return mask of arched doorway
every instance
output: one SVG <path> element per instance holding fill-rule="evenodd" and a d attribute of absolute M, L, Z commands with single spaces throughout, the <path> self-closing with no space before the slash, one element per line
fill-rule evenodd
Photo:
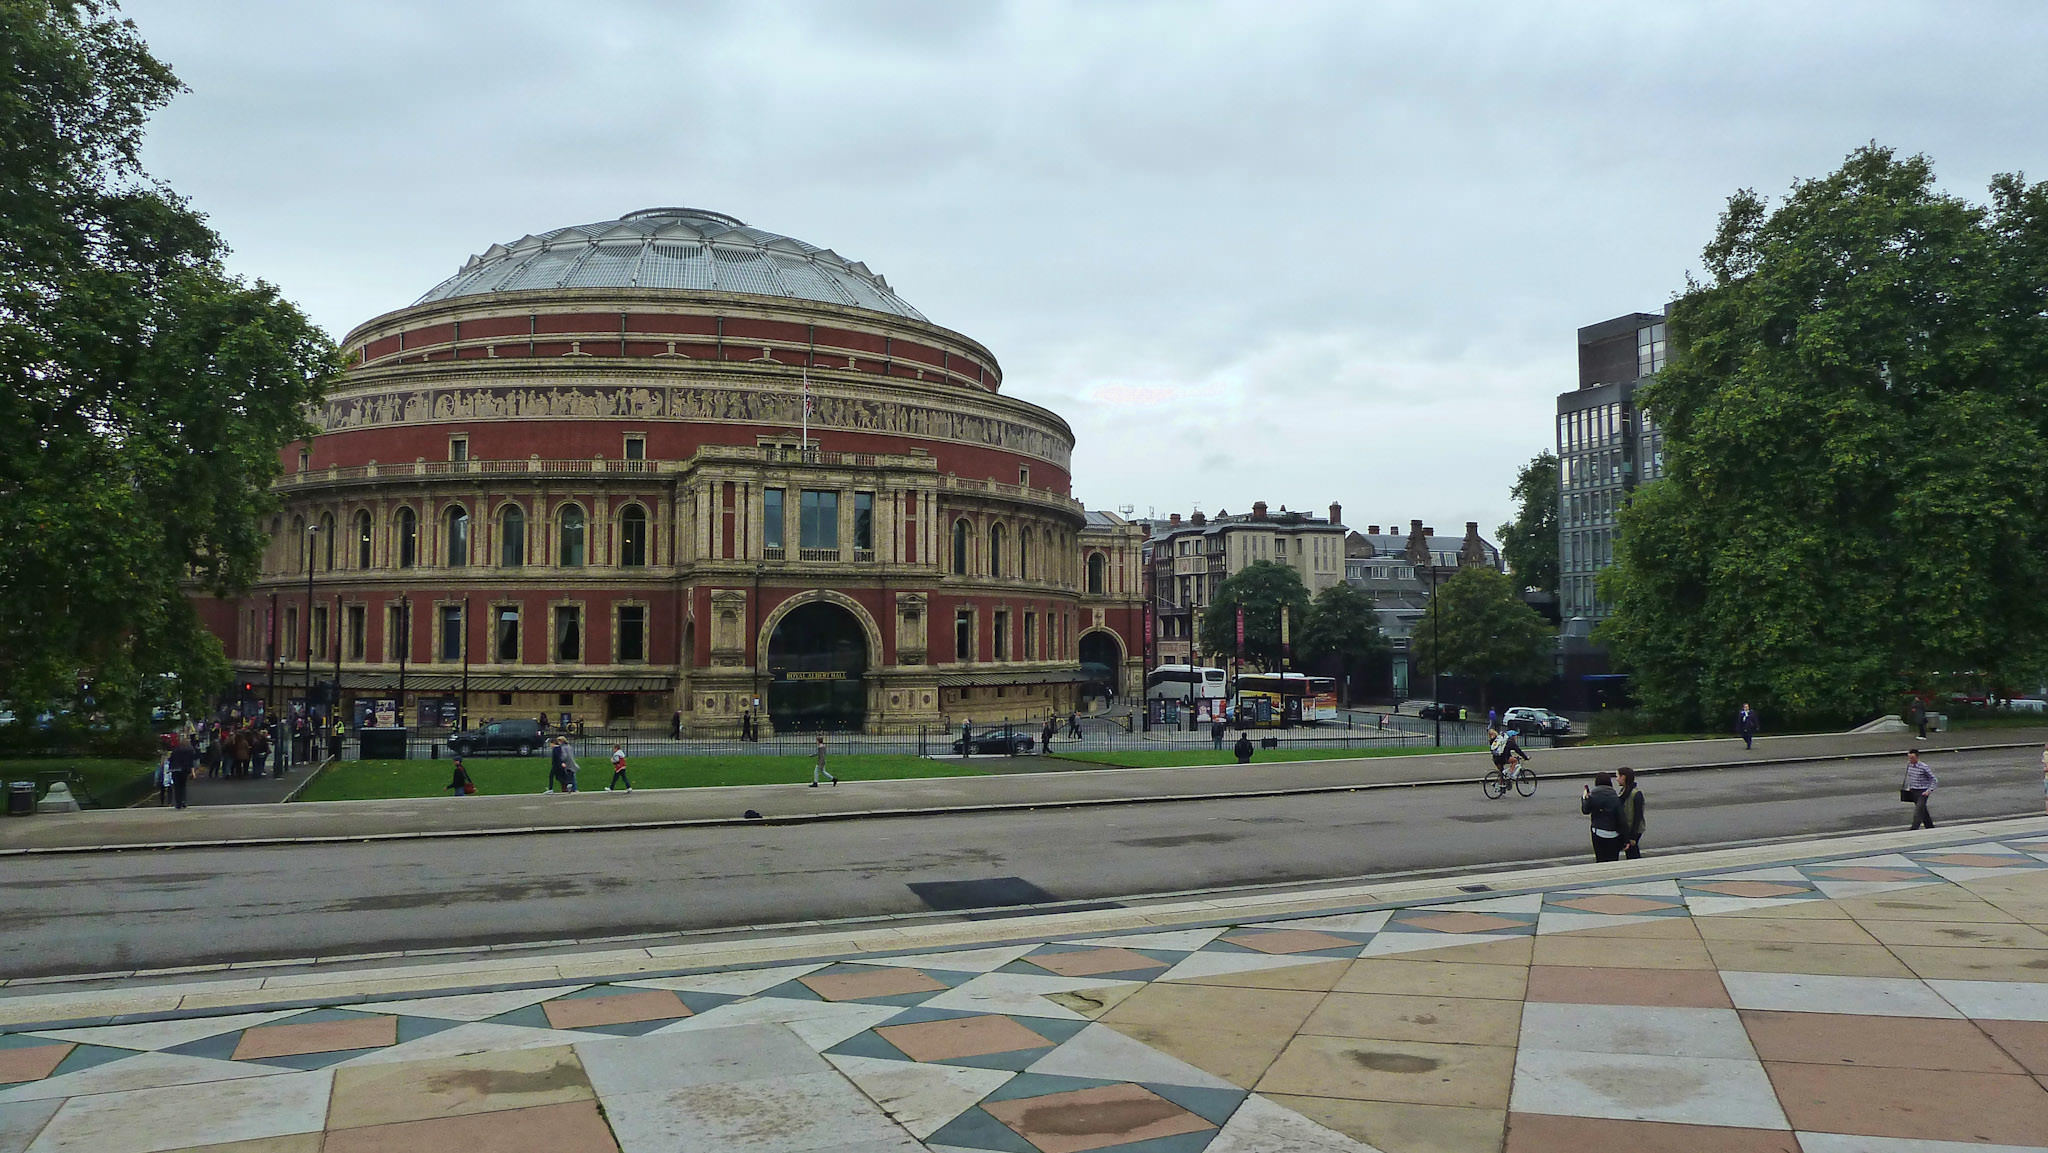
<path fill-rule="evenodd" d="M 838 605 L 823 601 L 804 604 L 790 611 L 777 623 L 769 640 L 767 711 L 776 731 L 863 731 L 866 700 L 864 677 L 868 659 L 867 642 L 862 626 L 852 613 Z"/>
<path fill-rule="evenodd" d="M 1119 685 L 1123 658 L 1123 650 L 1119 638 L 1109 631 L 1096 630 L 1083 635 L 1078 643 L 1078 655 L 1084 679 L 1080 689 L 1083 699 L 1100 699 L 1113 703 Z"/>

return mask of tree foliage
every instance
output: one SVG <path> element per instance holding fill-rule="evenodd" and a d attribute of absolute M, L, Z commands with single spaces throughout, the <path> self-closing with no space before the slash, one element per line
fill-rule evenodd
<path fill-rule="evenodd" d="M 1502 558 L 1519 586 L 1555 592 L 1559 587 L 1559 463 L 1556 455 L 1545 449 L 1520 470 L 1511 492 L 1519 507 L 1515 521 L 1499 526 Z"/>
<path fill-rule="evenodd" d="M 119 720 L 137 719 L 166 682 L 191 704 L 227 680 L 219 643 L 204 629 L 184 589 L 231 590 L 254 574 L 279 448 L 309 431 L 304 415 L 339 365 L 332 343 L 268 285 L 226 275 L 221 241 L 183 201 L 145 176 L 137 161 L 144 121 L 179 89 L 171 70 L 152 57 L 130 23 L 111 18 L 104 4 L 66 0 L 0 0 L 0 537 L 0 698 L 25 704 L 71 700 L 89 680 L 100 710 Z"/>
<path fill-rule="evenodd" d="M 1347 581 L 1340 581 L 1315 594 L 1311 602 L 1297 648 L 1306 659 L 1335 658 L 1345 674 L 1366 661 L 1390 651 L 1390 643 L 1381 631 L 1373 598 Z"/>
<path fill-rule="evenodd" d="M 1906 685 L 1972 670 L 2002 685 L 2038 685 L 2048 662 L 2048 311 L 2048 186 L 1999 176 L 1988 208 L 1937 191 L 1931 162 L 1871 145 L 1854 152 L 1836 173 L 1797 184 L 1776 208 L 1747 189 L 1732 197 L 1703 259 L 1712 281 L 1693 285 L 1671 312 L 1672 360 L 1637 396 L 1666 432 L 1665 477 L 1641 489 L 1621 517 L 1615 564 L 1602 586 L 1616 613 L 1600 630 L 1648 709 L 1689 724 L 1730 715 L 1743 699 L 1784 719 L 1841 720 L 1882 712 Z"/>
<path fill-rule="evenodd" d="M 1278 670 L 1282 651 L 1280 621 L 1282 605 L 1289 609 L 1290 635 L 1297 652 L 1309 613 L 1309 595 L 1298 573 L 1291 566 L 1275 561 L 1256 561 L 1222 581 L 1214 601 L 1204 610 L 1199 637 L 1201 649 L 1212 659 L 1223 660 L 1237 652 L 1236 631 L 1237 608 L 1244 608 L 1245 636 L 1242 656 L 1264 670 Z"/>
<path fill-rule="evenodd" d="M 1514 581 L 1489 566 L 1465 566 L 1436 586 L 1426 609 L 1411 632 L 1409 653 L 1421 677 L 1432 677 L 1436 672 L 1478 680 L 1484 705 L 1489 685 L 1495 679 L 1522 682 L 1548 679 L 1553 669 L 1554 629 L 1519 597 Z"/>

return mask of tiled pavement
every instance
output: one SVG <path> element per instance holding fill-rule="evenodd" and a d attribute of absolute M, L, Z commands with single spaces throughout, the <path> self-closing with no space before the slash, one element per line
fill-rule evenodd
<path fill-rule="evenodd" d="M 426 966 L 52 993 L 16 986 L 1 999 L 0 1153 L 350 1153 L 451 1148 L 499 1153 L 668 1150 L 1217 1153 L 1630 1150 L 1634 1153 L 1908 1153 L 2048 1149 L 2048 824 L 2038 821 L 1828 842 L 1803 859 L 1782 848 L 1477 878 L 1483 897 L 1444 882 L 760 942 L 504 961 L 505 968 Z"/>

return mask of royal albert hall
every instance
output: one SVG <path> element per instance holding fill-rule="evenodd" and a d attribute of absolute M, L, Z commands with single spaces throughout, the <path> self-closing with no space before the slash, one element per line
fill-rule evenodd
<path fill-rule="evenodd" d="M 288 447 L 261 580 L 240 598 L 202 605 L 245 680 L 281 704 L 338 679 L 342 709 L 367 698 L 447 699 L 466 687 L 468 718 L 568 714 L 591 725 L 667 731 L 675 712 L 690 735 L 732 735 L 749 711 L 765 731 L 885 731 L 1041 717 L 1138 687 L 1142 649 L 1141 529 L 1111 514 L 1088 512 L 1069 492 L 1073 432 L 1055 412 L 1003 395 L 997 359 L 974 339 L 931 323 L 863 263 L 712 211 L 660 207 L 492 245 L 411 305 L 365 322 L 345 338 L 352 367 L 314 415 L 316 437 Z"/>

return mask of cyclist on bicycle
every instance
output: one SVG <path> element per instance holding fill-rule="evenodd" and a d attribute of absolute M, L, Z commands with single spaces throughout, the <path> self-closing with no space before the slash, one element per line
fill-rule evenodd
<path fill-rule="evenodd" d="M 1512 728 L 1503 731 L 1492 729 L 1488 729 L 1488 741 L 1491 755 L 1496 769 L 1505 772 L 1519 762 L 1531 759 L 1518 743 L 1518 731 Z"/>

